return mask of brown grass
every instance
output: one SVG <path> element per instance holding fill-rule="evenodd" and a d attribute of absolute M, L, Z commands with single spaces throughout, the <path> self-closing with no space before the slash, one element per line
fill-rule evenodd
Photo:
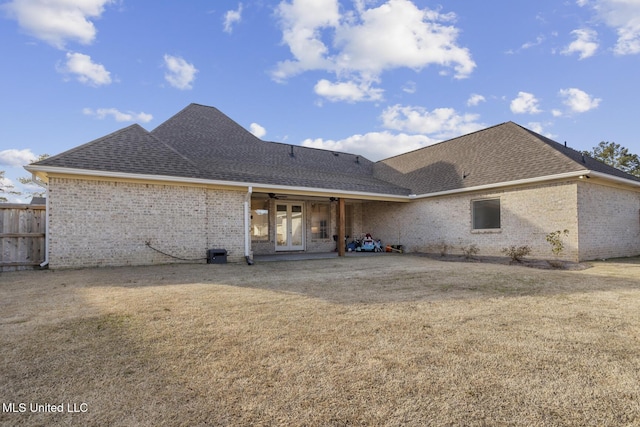
<path fill-rule="evenodd" d="M 584 271 L 558 271 L 479 263 L 449 263 L 411 256 L 380 256 L 374 257 L 236 265 L 181 265 L 149 267 L 4 273 L 0 274 L 0 403 L 87 403 L 87 413 L 0 413 L 1 425 L 146 425 L 333 425 L 598 426 L 640 425 L 640 259 L 597 262 Z"/>

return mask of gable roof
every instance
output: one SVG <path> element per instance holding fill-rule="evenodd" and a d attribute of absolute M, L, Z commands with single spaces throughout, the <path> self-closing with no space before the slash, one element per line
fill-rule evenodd
<path fill-rule="evenodd" d="M 195 104 L 191 104 L 150 132 L 137 125 L 132 125 L 106 136 L 28 166 L 28 170 L 71 171 L 122 174 L 151 177 L 173 177 L 182 179 L 296 190 L 325 190 L 406 198 L 410 195 L 427 195 L 537 179 L 541 180 L 568 174 L 573 176 L 592 171 L 640 184 L 640 179 L 625 173 L 512 122 L 508 122 L 404 154 L 373 163 L 363 156 L 260 140 L 216 108 Z"/>
<path fill-rule="evenodd" d="M 536 133 L 512 122 L 507 122 L 502 124 L 377 162 L 374 168 L 377 177 L 411 189 L 413 194 L 429 194 L 565 174 L 575 172 L 595 171 L 625 179 L 640 181 L 639 179 Z"/>

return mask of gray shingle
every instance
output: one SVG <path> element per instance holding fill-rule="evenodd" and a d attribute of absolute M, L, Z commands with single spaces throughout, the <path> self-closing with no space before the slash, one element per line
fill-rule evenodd
<path fill-rule="evenodd" d="M 590 169 L 620 177 L 637 180 L 638 179 L 586 156 L 582 164 L 582 154 L 576 151 L 511 122 L 502 124 L 384 160 L 376 163 L 374 176 L 411 189 L 414 194 L 426 194 L 541 177 Z"/>
<path fill-rule="evenodd" d="M 91 142 L 36 163 L 38 165 L 91 170 L 218 180 L 266 185 L 317 188 L 391 195 L 425 194 L 547 176 L 588 169 L 628 179 L 640 180 L 591 158 L 578 152 L 511 122 L 506 123 L 374 163 L 361 156 L 260 140 L 214 107 L 191 104 L 150 132 L 135 124 Z"/>
<path fill-rule="evenodd" d="M 133 125 L 78 147 L 36 163 L 36 165 L 137 174 L 173 176 L 248 183 L 353 191 L 379 194 L 406 195 L 409 190 L 373 177 L 373 163 L 360 156 L 270 142 L 260 140 L 215 108 L 192 104 L 150 132 L 137 125 Z"/>
<path fill-rule="evenodd" d="M 203 178 L 204 176 L 194 164 L 166 144 L 156 138 L 139 125 L 135 124 L 111 134 L 36 163 L 36 165 L 115 172 L 124 172 L 129 173 Z"/>

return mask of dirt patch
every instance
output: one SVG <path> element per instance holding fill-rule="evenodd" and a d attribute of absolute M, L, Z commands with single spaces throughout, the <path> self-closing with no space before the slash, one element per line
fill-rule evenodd
<path fill-rule="evenodd" d="M 470 425 L 530 426 L 637 425 L 640 421 L 640 259 L 593 263 L 590 269 L 575 271 L 542 270 L 482 262 L 464 263 L 442 262 L 423 257 L 401 255 L 255 264 L 187 265 L 2 273 L 0 279 L 0 399 L 5 404 L 75 404 L 86 412 L 1 411 L 0 424 L 16 426 L 63 425 L 110 426 L 205 425 Z"/>

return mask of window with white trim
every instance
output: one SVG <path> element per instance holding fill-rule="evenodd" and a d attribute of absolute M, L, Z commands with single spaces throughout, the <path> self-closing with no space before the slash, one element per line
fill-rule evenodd
<path fill-rule="evenodd" d="M 252 241 L 268 241 L 269 237 L 269 200 L 257 199 L 251 201 L 251 233 Z"/>
<path fill-rule="evenodd" d="M 499 197 L 494 199 L 490 199 L 476 200 L 472 201 L 472 226 L 473 230 L 497 229 L 501 229 L 501 216 L 500 201 Z"/>
<path fill-rule="evenodd" d="M 328 203 L 313 203 L 311 211 L 311 235 L 312 239 L 329 239 L 330 206 Z"/>

